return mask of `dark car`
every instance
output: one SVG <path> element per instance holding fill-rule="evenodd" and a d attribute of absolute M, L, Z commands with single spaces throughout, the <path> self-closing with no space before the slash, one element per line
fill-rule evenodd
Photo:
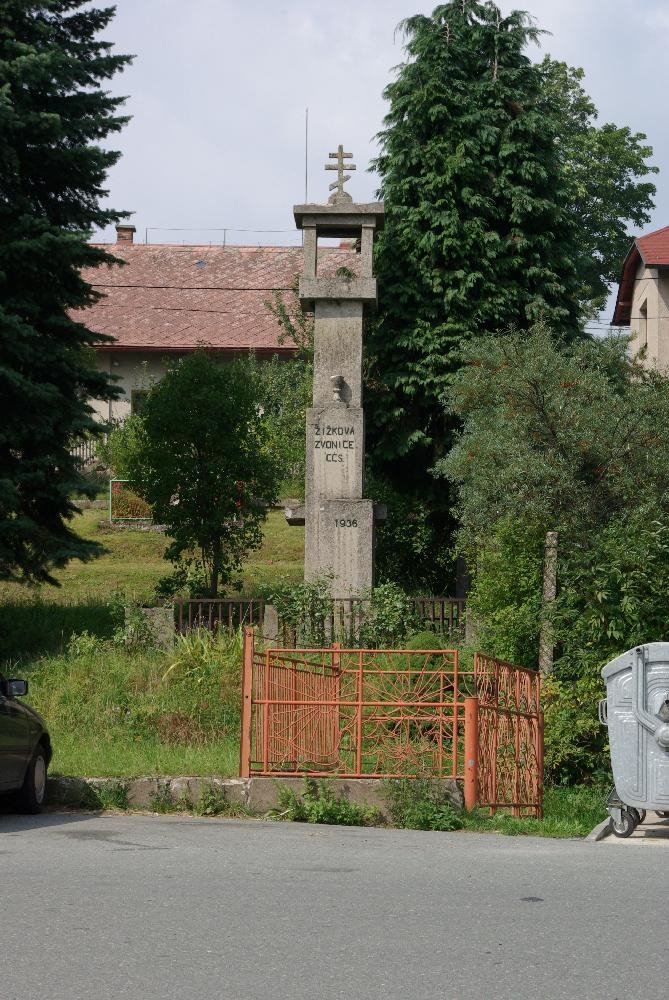
<path fill-rule="evenodd" d="M 5 679 L 0 673 L 0 793 L 15 793 L 19 810 L 33 814 L 40 811 L 45 797 L 47 769 L 52 755 L 51 742 L 45 723 L 35 710 L 15 700 L 27 694 L 28 682 L 21 679 Z"/>

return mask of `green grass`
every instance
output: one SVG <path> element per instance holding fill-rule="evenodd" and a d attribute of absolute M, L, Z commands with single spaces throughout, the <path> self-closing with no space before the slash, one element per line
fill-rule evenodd
<path fill-rule="evenodd" d="M 30 603 L 38 599 L 44 604 L 69 604 L 87 607 L 106 602 L 114 591 L 121 591 L 132 601 L 146 603 L 151 601 L 156 583 L 169 572 L 170 564 L 163 559 L 166 543 L 165 536 L 161 533 L 141 530 L 137 527 L 111 528 L 107 522 L 105 510 L 90 509 L 75 517 L 72 523 L 74 530 L 83 537 L 101 542 L 107 549 L 106 555 L 87 563 L 76 561 L 54 574 L 61 587 L 44 586 L 38 591 L 30 591 L 18 584 L 0 583 L 0 604 Z M 264 596 L 274 583 L 281 579 L 298 582 L 303 576 L 304 528 L 287 526 L 283 511 L 271 510 L 266 519 L 262 548 L 250 555 L 243 569 L 243 594 L 247 596 Z"/>
<path fill-rule="evenodd" d="M 180 639 L 174 651 L 128 650 L 109 640 L 101 640 L 86 634 L 73 639 L 65 653 L 33 660 L 21 669 L 30 682 L 29 702 L 47 719 L 55 751 L 51 772 L 84 777 L 132 777 L 144 775 L 237 775 L 239 762 L 239 721 L 241 648 L 239 636 L 194 634 Z"/>
<path fill-rule="evenodd" d="M 594 786 L 575 786 L 571 787 L 547 787 L 544 794 L 544 817 L 540 820 L 532 818 L 517 818 L 500 811 L 491 817 L 481 809 L 469 814 L 463 814 L 465 830 L 498 832 L 509 835 L 529 835 L 554 838 L 584 837 L 606 817 L 605 801 L 608 790 Z"/>
<path fill-rule="evenodd" d="M 144 775 L 237 775 L 239 763 L 238 733 L 240 650 L 221 646 L 197 651 L 186 668 L 187 682 L 180 669 L 161 680 L 171 663 L 183 653 L 183 644 L 172 654 L 150 651 L 128 651 L 111 639 L 122 624 L 123 603 L 151 603 L 156 582 L 170 570 L 164 558 L 165 535 L 131 528 L 110 530 L 103 510 L 87 510 L 75 519 L 74 528 L 83 536 L 101 541 L 109 551 L 91 563 L 74 562 L 56 574 L 61 586 L 31 591 L 16 584 L 0 583 L 0 670 L 30 679 L 29 702 L 47 718 L 56 751 L 51 769 L 62 774 L 121 778 Z M 269 512 L 262 547 L 250 557 L 244 569 L 244 595 L 265 595 L 276 580 L 300 580 L 303 572 L 304 529 L 288 527 L 282 511 Z"/>

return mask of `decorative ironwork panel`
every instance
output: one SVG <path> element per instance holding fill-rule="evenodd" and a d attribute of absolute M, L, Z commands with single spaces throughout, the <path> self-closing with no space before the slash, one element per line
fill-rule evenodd
<path fill-rule="evenodd" d="M 361 777 L 395 777 L 413 775 L 462 777 L 463 708 L 458 689 L 460 678 L 456 650 L 420 651 L 379 651 L 334 648 L 316 650 L 268 650 L 252 659 L 250 769 L 252 773 L 271 774 L 301 773 Z"/>
<path fill-rule="evenodd" d="M 475 673 L 479 726 L 478 776 L 478 801 L 494 810 L 509 807 L 516 816 L 527 814 L 541 817 L 543 806 L 543 719 L 540 700 L 541 691 L 540 676 L 536 671 L 526 670 L 477 652 L 475 659 Z"/>

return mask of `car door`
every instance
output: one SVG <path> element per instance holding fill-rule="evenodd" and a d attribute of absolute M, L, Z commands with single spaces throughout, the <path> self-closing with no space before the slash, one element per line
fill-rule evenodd
<path fill-rule="evenodd" d="M 0 789 L 5 790 L 19 787 L 22 783 L 30 756 L 30 730 L 29 717 L 18 702 L 8 697 L 0 690 Z"/>

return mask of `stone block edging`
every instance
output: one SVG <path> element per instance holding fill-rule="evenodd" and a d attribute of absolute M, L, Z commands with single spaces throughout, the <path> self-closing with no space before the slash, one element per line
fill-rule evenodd
<path fill-rule="evenodd" d="M 214 792 L 220 795 L 232 811 L 236 808 L 251 815 L 264 815 L 279 806 L 278 785 L 289 786 L 299 798 L 304 787 L 304 779 L 300 777 L 273 778 L 260 776 L 247 778 L 194 777 L 190 776 L 170 777 L 144 777 L 131 779 L 52 776 L 48 778 L 47 799 L 49 806 L 95 807 L 95 801 L 102 789 L 122 791 L 130 809 L 151 809 L 157 799 L 174 802 L 175 808 L 186 799 L 196 806 L 204 793 Z M 347 801 L 376 808 L 383 819 L 388 819 L 383 779 L 360 779 L 332 778 L 327 780 L 335 795 Z M 457 781 L 450 779 L 434 779 L 456 808 L 461 809 L 463 805 L 462 791 Z"/>

